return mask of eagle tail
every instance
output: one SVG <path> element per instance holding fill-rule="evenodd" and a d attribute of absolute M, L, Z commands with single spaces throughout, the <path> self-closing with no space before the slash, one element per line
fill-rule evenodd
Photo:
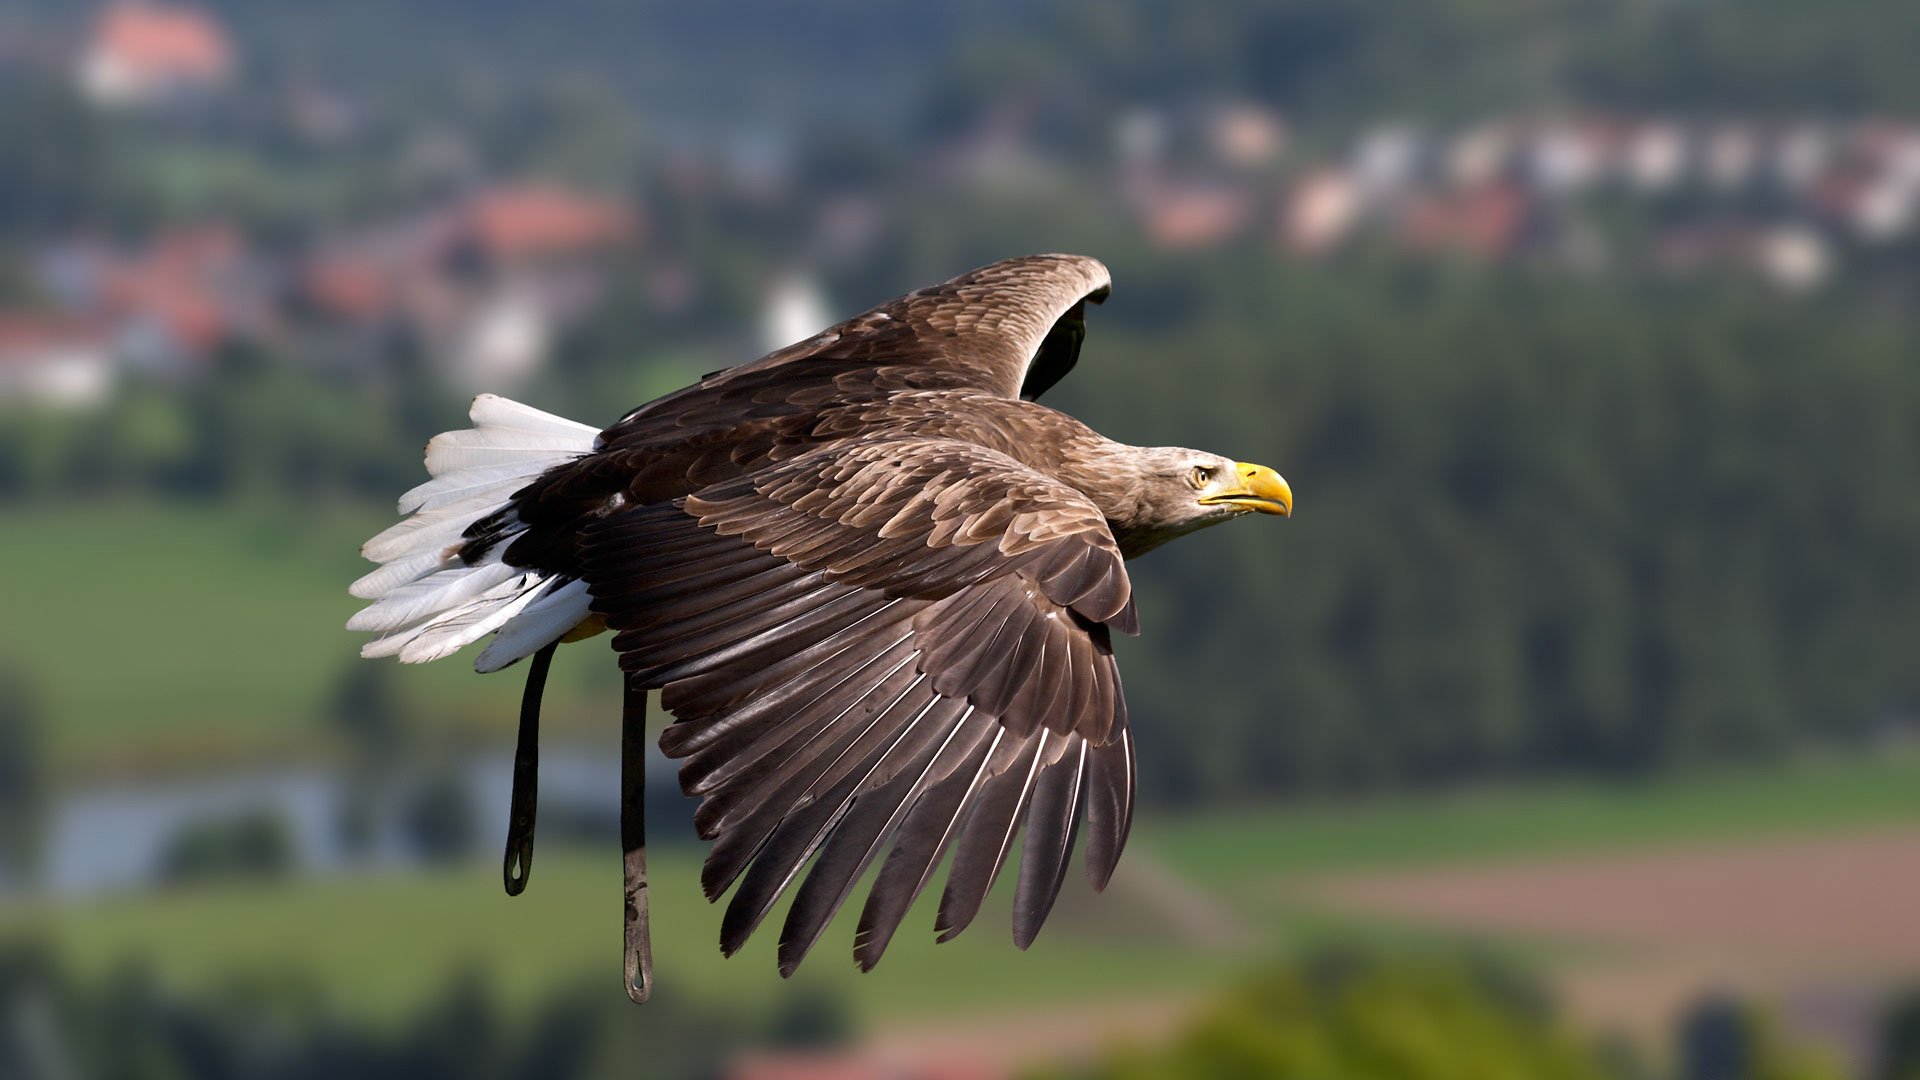
<path fill-rule="evenodd" d="M 437 435 L 426 447 L 425 464 L 432 479 L 401 496 L 397 508 L 405 519 L 366 542 L 361 555 L 382 565 L 350 585 L 351 595 L 374 602 L 353 616 L 346 628 L 378 634 L 360 650 L 364 657 L 397 655 L 402 662 L 425 662 L 443 657 L 494 632 L 501 634 L 476 662 L 478 671 L 495 671 L 562 637 L 588 615 L 586 590 L 579 582 L 504 563 L 504 551 L 523 529 L 511 513 L 512 496 L 549 468 L 592 452 L 599 432 L 595 429 L 495 395 L 475 397 L 469 414 L 474 427 Z M 485 520 L 493 542 L 479 553 L 469 550 L 469 528 Z"/>

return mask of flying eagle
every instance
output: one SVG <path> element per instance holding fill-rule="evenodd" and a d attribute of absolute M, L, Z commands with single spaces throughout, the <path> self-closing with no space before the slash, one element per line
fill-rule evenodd
<path fill-rule="evenodd" d="M 640 789 L 645 692 L 656 689 L 675 720 L 660 737 L 711 847 L 701 882 L 710 900 L 739 884 L 722 920 L 721 949 L 731 956 L 793 885 L 777 956 L 782 975 L 793 972 L 874 860 L 885 853 L 860 915 L 854 955 L 863 971 L 878 962 L 906 911 L 951 854 L 936 930 L 944 942 L 972 922 L 1025 823 L 1013 916 L 1014 941 L 1025 949 L 1050 911 L 1084 821 L 1087 875 L 1096 889 L 1109 881 L 1130 829 L 1137 759 L 1109 634 L 1139 632 L 1125 562 L 1183 534 L 1248 513 L 1290 514 L 1292 491 L 1274 470 L 1191 449 L 1125 446 L 1034 400 L 1074 367 L 1085 333 L 1085 305 L 1109 296 L 1109 271 L 1094 258 L 1055 254 L 1005 260 L 896 299 L 756 361 L 724 370 L 631 411 L 602 432 L 489 394 L 472 403 L 473 428 L 434 437 L 424 459 L 432 479 L 399 499 L 403 521 L 367 542 L 361 554 L 381 565 L 350 588 L 372 602 L 347 627 L 377 634 L 361 654 L 428 662 L 492 635 L 475 668 L 490 673 L 530 656 L 505 874 L 510 894 L 524 886 L 531 858 L 535 724 L 546 667 L 555 645 L 609 631 L 627 682 L 624 767 L 628 993 L 643 1001 L 650 986 Z"/>

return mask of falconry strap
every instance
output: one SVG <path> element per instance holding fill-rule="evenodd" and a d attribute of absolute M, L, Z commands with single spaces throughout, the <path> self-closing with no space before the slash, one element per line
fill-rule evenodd
<path fill-rule="evenodd" d="M 620 835 L 623 853 L 624 983 L 627 994 L 636 1004 L 644 1004 L 651 993 L 650 909 L 647 878 L 645 828 L 646 689 L 627 679 L 623 697 L 621 736 Z M 531 660 L 522 700 L 514 762 L 507 841 L 503 861 L 503 880 L 506 893 L 515 897 L 524 891 L 530 878 L 536 822 L 539 712 L 556 642 L 537 651 Z"/>
<path fill-rule="evenodd" d="M 532 658 L 523 694 L 514 760 L 508 831 L 503 864 L 504 887 L 508 896 L 517 896 L 524 890 L 530 877 L 536 818 L 539 714 L 542 697 L 556 642 L 541 649 Z"/>

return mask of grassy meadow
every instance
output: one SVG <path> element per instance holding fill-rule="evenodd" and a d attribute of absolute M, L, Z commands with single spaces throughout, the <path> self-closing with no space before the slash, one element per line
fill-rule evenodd
<path fill-rule="evenodd" d="M 1239 814 L 1180 815 L 1150 805 L 1113 889 L 1097 898 L 1075 872 L 1049 925 L 1029 954 L 1019 955 L 1007 936 L 1009 873 L 974 926 L 957 941 L 936 947 L 930 932 L 937 880 L 874 973 L 860 977 L 848 960 L 858 900 L 836 921 L 796 978 L 797 985 L 844 999 L 861 1021 L 968 1011 L 1005 1012 L 1027 1001 L 1141 998 L 1201 989 L 1265 956 L 1328 943 L 1384 944 L 1397 950 L 1459 946 L 1461 936 L 1315 908 L 1281 887 L 1327 873 L 1516 856 L 1758 838 L 1920 821 L 1920 761 L 1810 762 L 1779 773 L 1736 773 L 1628 787 L 1543 786 L 1455 796 L 1395 799 L 1359 808 L 1261 806 Z M 339 1009 L 371 1019 L 402 1017 L 458 979 L 474 979 L 503 1004 L 536 1001 L 562 987 L 602 977 L 614 993 L 618 958 L 618 858 L 613 852 L 556 844 L 542 850 L 527 894 L 505 898 L 491 857 L 445 869 L 252 884 L 215 884 L 66 905 L 20 905 L 0 910 L 0 936 L 28 935 L 49 943 L 84 978 L 109 978 L 136 962 L 167 984 L 203 989 L 288 979 L 311 984 Z M 715 947 L 721 910 L 698 896 L 698 855 L 667 844 L 652 855 L 655 947 L 661 991 L 752 1004 L 783 992 L 772 961 L 782 907 L 740 957 L 723 961 Z M 1478 939 L 1473 944 L 1525 956 L 1560 947 L 1551 943 Z"/>
<path fill-rule="evenodd" d="M 1387 796 L 1361 801 L 1260 805 L 1211 811 L 1161 824 L 1148 820 L 1141 825 L 1147 840 L 1180 873 L 1202 885 L 1232 887 L 1249 880 L 1545 854 L 1570 854 L 1672 843 L 1696 843 L 1920 821 L 1920 753 L 1861 757 L 1804 758 L 1766 767 L 1707 769 L 1635 783 L 1562 781 L 1480 787 L 1456 793 Z"/>
<path fill-rule="evenodd" d="M 171 987 L 211 990 L 290 981 L 319 988 L 327 1002 L 359 1019 L 396 1022 L 458 979 L 473 979 L 504 1006 L 532 1005 L 584 980 L 600 979 L 617 995 L 620 957 L 619 859 L 616 852 L 558 848 L 539 854 L 530 888 L 518 899 L 504 896 L 491 859 L 447 871 L 337 877 L 316 881 L 213 885 L 64 906 L 0 908 L 0 936 L 30 935 L 46 941 L 82 979 L 109 979 L 134 964 Z M 1088 900 L 1091 890 L 1077 878 L 1044 934 L 1024 958 L 1009 941 L 1007 889 L 1001 889 L 973 927 L 955 942 L 935 946 L 931 904 L 914 910 L 876 971 L 861 977 L 849 959 L 858 900 L 830 929 L 794 979 L 797 986 L 843 999 L 864 1019 L 931 1014 L 951 1009 L 997 1011 L 1022 1002 L 1200 988 L 1235 969 L 1241 957 L 1154 931 L 1147 913 L 1118 916 L 1140 932 L 1114 936 L 1113 920 Z M 721 907 L 707 905 L 698 891 L 698 856 L 683 850 L 652 854 L 654 951 L 659 992 L 752 1006 L 785 991 L 773 964 L 781 911 L 776 911 L 741 955 L 725 961 L 716 948 Z"/>
<path fill-rule="evenodd" d="M 0 556 L 21 570 L 10 576 L 6 606 L 12 615 L 0 623 L 0 659 L 26 671 L 45 713 L 50 755 L 59 773 L 187 767 L 312 742 L 336 685 L 354 663 L 363 637 L 341 628 L 360 602 L 346 594 L 346 586 L 373 566 L 358 557 L 358 546 L 392 519 L 377 509 L 353 504 L 235 506 L 116 502 L 8 509 L 0 536 Z M 399 700 L 428 727 L 509 731 L 520 683 L 513 673 L 485 680 L 472 673 L 470 656 L 393 673 Z M 588 646 L 556 664 L 548 698 L 549 728 L 585 721 L 582 712 L 613 700 L 613 664 Z"/>

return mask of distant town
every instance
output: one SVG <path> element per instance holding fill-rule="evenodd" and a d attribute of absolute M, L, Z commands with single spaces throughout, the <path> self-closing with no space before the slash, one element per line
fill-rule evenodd
<path fill-rule="evenodd" d="M 1726 117 L 1708 122 L 1655 115 L 1561 113 L 1499 116 L 1448 129 L 1386 120 L 1337 140 L 1298 137 L 1277 109 L 1217 100 L 1179 109 L 1124 108 L 1114 121 L 1109 156 L 1092 178 L 1148 245 L 1173 253 L 1252 244 L 1286 260 L 1322 260 L 1361 250 L 1408 258 L 1553 265 L 1570 273 L 1680 275 L 1731 267 L 1792 293 L 1816 291 L 1913 236 L 1920 205 L 1920 121 L 1895 118 L 1842 122 L 1791 116 Z M 420 133 L 408 150 L 420 163 L 461 177 L 439 202 L 337 224 L 293 242 L 259 234 L 238 214 L 159 222 L 142 232 L 74 224 L 29 239 L 10 257 L 26 269 L 27 297 L 0 306 L 0 399 L 68 409 L 100 404 L 126 372 L 187 380 L 223 342 L 268 341 L 315 366 L 374 364 L 398 337 L 419 348 L 455 387 L 512 386 L 541 369 L 559 337 L 600 302 L 613 261 L 641 266 L 649 302 L 668 310 L 696 300 L 686 255 L 649 251 L 649 208 L 630 190 L 595 189 L 548 178 L 489 174 L 455 131 Z M 235 89 L 248 49 L 206 9 L 183 4 L 124 2 L 104 5 L 65 42 L 53 37 L 6 50 L 0 63 L 64 79 L 88 108 L 125 124 L 179 127 Z M 919 151 L 929 183 L 970 188 L 1014 185 L 1076 168 L 1057 157 L 1012 105 L 961 135 Z M 861 258 L 899 210 L 881 191 L 819 192 L 805 250 L 843 260 Z M 271 112 L 287 138 L 323 145 L 350 139 L 367 118 L 344 90 L 303 81 Z M 799 269 L 767 285 L 759 344 L 772 347 L 830 317 L 816 281 Z M 675 168 L 735 189 L 792 184 L 779 165 L 680 162 Z"/>

